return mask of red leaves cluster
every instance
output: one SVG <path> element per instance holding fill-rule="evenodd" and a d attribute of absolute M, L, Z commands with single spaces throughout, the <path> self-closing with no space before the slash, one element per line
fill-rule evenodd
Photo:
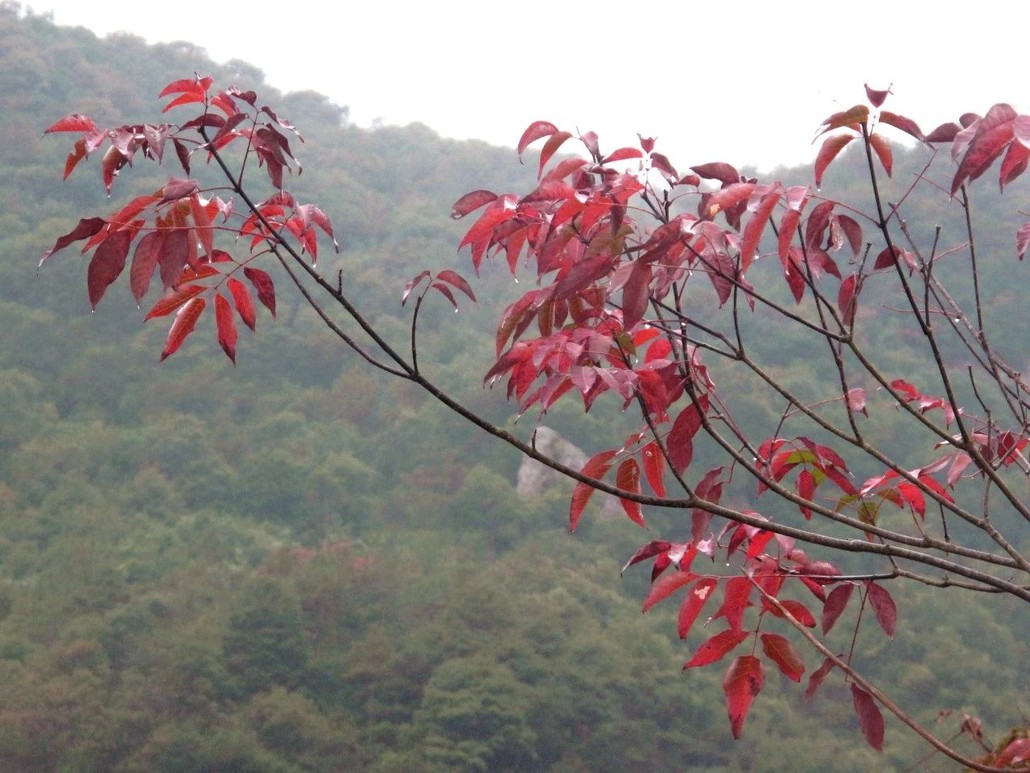
<path fill-rule="evenodd" d="M 196 326 L 205 310 L 213 306 L 217 340 L 228 357 L 234 361 L 238 336 L 236 317 L 252 330 L 257 326 L 252 290 L 260 303 L 275 315 L 275 290 L 271 274 L 250 264 L 262 253 L 278 248 L 291 238 L 298 252 L 317 258 L 319 230 L 338 248 L 328 216 L 314 204 L 300 204 L 286 190 L 279 190 L 244 216 L 234 212 L 232 204 L 201 189 L 196 179 L 173 177 L 158 191 L 137 197 L 111 216 L 84 219 L 44 254 L 40 262 L 76 242 L 84 241 L 82 253 L 93 252 L 87 270 L 87 292 L 94 309 L 129 263 L 129 287 L 138 305 L 146 295 L 156 273 L 164 293 L 145 318 L 175 315 L 162 352 L 162 360 L 177 351 Z M 81 132 L 65 167 L 66 178 L 81 160 L 109 143 L 101 162 L 104 185 L 110 191 L 116 175 L 138 155 L 161 163 L 167 141 L 171 140 L 179 163 L 188 176 L 193 152 L 212 154 L 241 139 L 245 144 L 244 157 L 253 153 L 275 187 L 281 189 L 283 171 L 298 166 L 282 129 L 294 129 L 267 107 L 256 108 L 256 95 L 235 89 L 213 92 L 211 77 L 176 80 L 160 93 L 171 98 L 164 111 L 199 103 L 203 112 L 181 125 L 138 125 L 101 129 L 86 116 L 71 115 L 55 123 L 44 133 Z M 219 234 L 248 240 L 251 255 L 240 263 L 214 245 Z"/>
<path fill-rule="evenodd" d="M 683 668 L 699 668 L 719 662 L 732 653 L 743 648 L 726 669 L 723 685 L 733 737 L 739 738 L 753 701 L 765 684 L 765 661 L 793 682 L 800 682 L 807 668 L 785 634 L 767 630 L 772 619 L 789 619 L 792 626 L 816 627 L 817 621 L 808 604 L 822 603 L 821 630 L 827 635 L 845 610 L 856 588 L 862 588 L 863 605 L 868 602 L 880 627 L 889 637 L 894 635 L 898 613 L 892 597 L 882 585 L 870 580 L 859 582 L 844 579 L 837 568 L 824 562 L 811 562 L 804 553 L 792 547 L 792 542 L 761 529 L 741 526 L 732 531 L 726 543 L 727 559 L 743 548 L 743 558 L 738 575 L 700 572 L 693 568 L 700 553 L 712 554 L 712 545 L 653 541 L 641 547 L 623 567 L 653 559 L 651 590 L 643 603 L 643 612 L 673 596 L 680 595 L 678 634 L 685 640 L 711 599 L 718 596 L 722 601 L 705 623 L 705 627 L 721 619 L 726 625 L 697 646 Z M 883 717 L 874 699 L 863 688 L 851 685 L 856 713 L 867 742 L 879 751 L 883 738 Z M 836 664 L 829 658 L 810 677 L 805 698 L 811 698 Z M 800 587 L 808 598 L 807 602 L 785 596 L 788 587 Z M 765 552 L 770 543 L 777 546 L 780 558 Z M 752 623 L 748 624 L 747 610 L 756 610 Z"/>

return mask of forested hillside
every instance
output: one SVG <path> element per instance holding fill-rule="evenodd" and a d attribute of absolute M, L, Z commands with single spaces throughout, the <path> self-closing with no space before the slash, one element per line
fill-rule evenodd
<path fill-rule="evenodd" d="M 188 43 L 154 46 L 129 36 L 100 39 L 1 3 L 0 22 L 0 771 L 39 771 L 425 771 L 902 770 L 917 764 L 925 748 L 890 722 L 885 752 L 878 756 L 863 744 L 844 691 L 829 691 L 807 706 L 796 689 L 772 690 L 757 701 L 743 741 L 729 739 L 717 674 L 681 671 L 690 652 L 659 609 L 640 619 L 642 576 L 619 577 L 619 563 L 640 543 L 640 529 L 622 518 L 589 517 L 573 536 L 566 529 L 568 487 L 528 500 L 515 493 L 518 457 L 402 384 L 385 380 L 341 348 L 299 298 L 281 294 L 277 319 L 258 318 L 259 344 L 242 339 L 236 368 L 228 364 L 211 335 L 195 336 L 177 356 L 157 364 L 164 326 L 126 327 L 134 303 L 121 287 L 91 313 L 76 252 L 69 249 L 37 272 L 38 259 L 83 211 L 105 212 L 111 206 L 91 168 L 60 181 L 67 147 L 39 132 L 62 115 L 79 111 L 112 123 L 158 112 L 156 96 L 166 81 L 201 71 L 258 91 L 296 124 L 306 141 L 294 150 L 306 166 L 293 191 L 318 202 L 332 218 L 342 250 L 319 266 L 359 291 L 366 310 L 403 342 L 409 333 L 399 296 L 406 280 L 425 267 L 469 267 L 455 251 L 462 229 L 448 217 L 452 202 L 471 188 L 516 189 L 532 179 L 534 167 L 518 165 L 514 150 L 442 139 L 422 125 L 362 129 L 349 124 L 347 110 L 313 93 L 277 95 L 247 63 L 216 64 Z M 1027 639 L 977 607 L 953 610 L 953 596 L 924 589 L 897 598 L 905 625 L 878 649 L 873 674 L 917 706 L 928 725 L 940 711 L 976 713 L 998 734 L 1025 710 Z M 480 302 L 456 314 L 444 303 L 426 307 L 420 356 L 441 383 L 500 424 L 513 419 L 502 395 L 481 386 L 493 348 L 492 321 L 512 290 L 510 277 L 491 268 L 476 287 Z M 585 420 L 560 408 L 545 420 L 585 449 L 597 449 L 607 424 L 626 420 L 614 406 L 597 406 Z M 988 275 L 996 315 L 1019 310 L 1019 294 Z M 769 336 L 799 379 L 816 378 L 790 340 Z M 756 390 L 754 416 L 775 415 L 781 408 Z M 126 189 L 153 190 L 158 179 L 125 174 Z M 932 758 L 918 769 L 948 770 L 947 763 Z M 883 315 L 883 336 L 893 336 L 890 315 Z M 903 155 L 895 177 L 917 161 Z"/>

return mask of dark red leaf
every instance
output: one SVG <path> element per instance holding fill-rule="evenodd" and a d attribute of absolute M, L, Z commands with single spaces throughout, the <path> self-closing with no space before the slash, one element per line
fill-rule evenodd
<path fill-rule="evenodd" d="M 401 300 L 402 306 L 405 304 L 411 293 L 421 282 L 431 276 L 431 272 L 428 270 L 423 270 L 418 274 L 407 282 L 403 290 Z"/>
<path fill-rule="evenodd" d="M 715 162 L 692 167 L 691 170 L 704 179 L 714 179 L 718 180 L 725 186 L 740 182 L 741 176 L 738 170 L 734 167 L 728 164 L 720 162 Z"/>
<path fill-rule="evenodd" d="M 948 122 L 937 127 L 926 136 L 926 142 L 931 143 L 951 143 L 963 128 L 956 123 L 952 122 Z"/>
<path fill-rule="evenodd" d="M 850 583 L 844 583 L 836 587 L 827 595 L 822 614 L 821 627 L 824 635 L 830 631 L 844 610 L 854 590 L 854 586 Z"/>
<path fill-rule="evenodd" d="M 909 118 L 887 111 L 881 111 L 879 115 L 880 122 L 889 125 L 902 131 L 919 140 L 925 140 L 924 136 L 916 123 Z"/>
<path fill-rule="evenodd" d="M 226 355 L 235 363 L 236 344 L 238 339 L 238 333 L 232 308 L 228 300 L 221 294 L 216 294 L 214 300 L 216 328 L 219 343 Z"/>
<path fill-rule="evenodd" d="M 265 271 L 247 266 L 244 269 L 244 274 L 254 287 L 258 295 L 258 299 L 271 313 L 274 318 L 276 313 L 276 308 L 274 284 L 269 274 Z"/>
<path fill-rule="evenodd" d="M 158 264 L 158 259 L 163 249 L 165 231 L 162 228 L 145 234 L 137 244 L 130 268 L 130 288 L 138 306 L 149 288 L 150 281 Z"/>
<path fill-rule="evenodd" d="M 470 284 L 460 275 L 453 270 L 445 269 L 437 273 L 436 279 L 446 283 L 459 290 L 475 302 L 476 298 Z"/>
<path fill-rule="evenodd" d="M 804 696 L 804 700 L 810 700 L 815 694 L 826 676 L 831 672 L 835 665 L 831 659 L 826 658 L 818 669 L 811 674 Z"/>
<path fill-rule="evenodd" d="M 106 224 L 105 219 L 98 217 L 81 219 L 72 231 L 58 238 L 53 247 L 44 253 L 39 262 L 40 267 L 52 255 L 58 251 L 79 240 L 91 238 L 100 232 Z"/>
<path fill-rule="evenodd" d="M 896 605 L 888 591 L 881 586 L 873 582 L 867 582 L 866 586 L 869 601 L 873 608 L 877 620 L 881 627 L 888 636 L 893 637 L 896 625 L 897 615 Z"/>
<path fill-rule="evenodd" d="M 696 649 L 691 659 L 684 665 L 684 669 L 704 666 L 718 661 L 734 649 L 751 634 L 745 631 L 735 631 L 727 629 L 709 638 Z"/>
<path fill-rule="evenodd" d="M 786 599 L 779 602 L 781 606 L 798 622 L 806 627 L 810 628 L 815 627 L 816 623 L 815 618 L 807 607 L 799 601 L 792 599 Z M 775 616 L 782 616 L 782 613 L 774 609 Z"/>
<path fill-rule="evenodd" d="M 857 685 L 852 682 L 851 689 L 855 711 L 858 716 L 863 734 L 868 744 L 877 751 L 882 751 L 884 736 L 884 720 L 882 714 L 871 695 Z"/>
<path fill-rule="evenodd" d="M 888 95 L 892 93 L 889 88 L 884 90 L 876 90 L 871 88 L 868 84 L 864 84 L 864 86 L 868 100 L 873 107 L 880 107 L 883 103 Z"/>
<path fill-rule="evenodd" d="M 662 540 L 658 540 L 647 543 L 636 551 L 622 568 L 620 574 L 622 574 L 631 566 L 647 559 L 666 552 L 672 547 L 671 543 Z"/>
<path fill-rule="evenodd" d="M 760 637 L 763 651 L 768 658 L 774 662 L 783 674 L 793 681 L 799 682 L 805 670 L 804 665 L 793 650 L 788 640 L 780 634 L 762 633 Z"/>
<path fill-rule="evenodd" d="M 724 678 L 723 687 L 727 702 L 729 720 L 734 738 L 738 739 L 742 736 L 744 724 L 752 702 L 761 690 L 764 683 L 764 671 L 760 659 L 751 655 L 741 655 L 731 664 Z"/>
<path fill-rule="evenodd" d="M 116 280 L 123 270 L 131 243 L 136 233 L 135 229 L 125 229 L 116 232 L 105 239 L 97 248 L 87 270 L 87 284 L 88 294 L 91 306 L 95 309 L 108 287 Z"/>
<path fill-rule="evenodd" d="M 841 284 L 838 294 L 838 306 L 843 323 L 850 328 L 853 325 L 857 308 L 857 290 L 860 286 L 859 278 L 857 274 L 851 274 Z"/>
<path fill-rule="evenodd" d="M 452 207 L 451 216 L 454 219 L 459 219 L 481 207 L 497 199 L 497 195 L 487 190 L 478 190 L 466 194 L 459 199 Z"/>

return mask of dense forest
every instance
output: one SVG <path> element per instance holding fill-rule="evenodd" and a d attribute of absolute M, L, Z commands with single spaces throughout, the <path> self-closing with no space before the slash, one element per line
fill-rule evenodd
<path fill-rule="evenodd" d="M 39 257 L 82 211 L 105 212 L 110 205 L 92 168 L 60 181 L 67 146 L 39 132 L 62 115 L 80 111 L 108 123 L 157 114 L 156 94 L 168 80 L 198 71 L 257 90 L 297 124 L 306 141 L 296 152 L 310 163 L 291 187 L 329 212 L 343 250 L 319 267 L 359 290 L 367 311 L 403 342 L 408 330 L 399 295 L 405 281 L 424 267 L 467 267 L 455 250 L 462 230 L 448 216 L 451 203 L 470 188 L 524 189 L 534 167 L 519 165 L 512 149 L 442 139 L 424 126 L 361 128 L 349 124 L 347 110 L 314 93 L 276 94 L 247 62 L 215 63 L 190 43 L 152 46 L 133 36 L 98 38 L 84 29 L 60 28 L 8 1 L 0 6 L 0 764 L 4 772 L 375 771 L 949 770 L 904 729 L 889 723 L 886 750 L 879 756 L 864 745 L 842 687 L 806 704 L 792 684 L 760 696 L 741 742 L 730 740 L 717 673 L 681 671 L 695 641 L 679 642 L 662 609 L 639 615 L 646 577 L 618 570 L 643 537 L 637 526 L 595 512 L 574 535 L 566 529 L 568 486 L 525 499 L 515 492 L 518 457 L 402 384 L 385 380 L 340 347 L 299 299 L 283 294 L 277 319 L 259 318 L 260 342 L 242 340 L 236 368 L 228 364 L 211 335 L 195 336 L 179 355 L 157 365 L 164 327 L 144 324 L 127 291 L 113 292 L 92 314 L 73 251 L 36 270 Z M 867 671 L 947 737 L 963 711 L 978 715 L 998 735 L 1025 713 L 1030 631 L 956 594 L 910 587 L 896 592 L 903 622 L 893 640 L 870 639 Z M 488 269 L 476 289 L 481 302 L 455 313 L 443 303 L 424 309 L 422 355 L 441 383 L 498 423 L 514 420 L 502 395 L 481 386 L 493 347 L 491 321 L 512 291 L 510 277 Z M 585 449 L 597 449 L 622 414 L 599 406 L 585 418 L 561 407 L 545 421 Z M 798 379 L 817 378 L 789 338 L 769 337 Z M 999 316 L 1020 308 L 1018 293 L 989 275 L 984 276 Z M 156 177 L 141 169 L 118 184 L 152 190 Z M 756 389 L 755 416 L 779 409 Z M 918 162 L 913 153 L 900 156 L 896 178 Z M 886 314 L 883 339 L 896 336 Z M 779 169 L 784 181 L 806 173 Z"/>

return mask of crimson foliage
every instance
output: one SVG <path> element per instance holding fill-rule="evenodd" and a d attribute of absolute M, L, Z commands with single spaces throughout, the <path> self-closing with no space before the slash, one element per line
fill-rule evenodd
<path fill-rule="evenodd" d="M 575 530 L 597 490 L 615 497 L 631 522 L 645 527 L 648 509 L 663 508 L 684 514 L 678 538 L 648 540 L 625 565 L 651 564 L 651 586 L 643 610 L 670 599 L 679 605 L 678 636 L 703 636 L 684 668 L 705 667 L 730 657 L 723 684 L 731 731 L 738 738 L 770 668 L 799 683 L 808 669 L 795 643 L 814 649 L 822 664 L 807 677 L 806 698 L 834 673 L 849 683 L 859 726 L 870 746 L 882 748 L 885 708 L 939 749 L 981 771 L 1026 760 L 1025 741 L 1018 739 L 978 760 L 967 759 L 928 732 L 857 670 L 853 643 L 863 620 L 873 619 L 891 637 L 900 621 L 888 584 L 905 580 L 1030 600 L 1030 561 L 1020 550 L 1030 510 L 1012 484 L 1030 475 L 1030 385 L 993 348 L 980 293 L 967 187 L 997 163 L 1001 190 L 1025 172 L 1030 154 L 1030 118 L 1003 104 L 924 133 L 913 119 L 882 109 L 889 92 L 866 89 L 866 102 L 832 115 L 821 126 L 812 187 L 753 179 L 723 161 L 678 170 L 651 139 L 605 152 L 593 132 L 576 136 L 542 120 L 529 126 L 517 146 L 520 156 L 540 141 L 537 187 L 524 194 L 475 190 L 454 203 L 452 217 L 473 219 L 462 240 L 476 272 L 492 258 L 535 278 L 533 286 L 505 309 L 495 329 L 496 361 L 485 369 L 486 383 L 501 382 L 521 413 L 544 413 L 560 400 L 577 399 L 587 411 L 604 395 L 639 415 L 639 427 L 574 470 L 542 455 L 531 441 L 493 426 L 432 384 L 417 362 L 417 314 L 432 289 L 457 307 L 459 293 L 476 300 L 470 283 L 454 270 L 420 273 L 403 287 L 402 302 L 414 301 L 410 353 L 391 348 L 344 289 L 314 269 L 321 241 L 336 244 L 330 219 L 316 205 L 300 203 L 283 188 L 284 173 L 298 167 L 289 143 L 297 131 L 249 92 L 217 89 L 208 77 L 169 83 L 166 108 L 198 108 L 185 123 L 101 128 L 81 114 L 61 119 L 46 131 L 78 133 L 64 173 L 98 152 L 106 190 L 138 155 L 161 163 L 169 143 L 184 174 L 150 194 L 137 197 L 109 217 L 85 217 L 42 258 L 83 241 L 89 301 L 94 307 L 129 265 L 129 290 L 141 303 L 156 275 L 163 289 L 146 318 L 173 316 L 161 358 L 174 354 L 211 309 L 219 345 L 235 361 L 238 321 L 254 330 L 257 304 L 276 314 L 276 274 L 287 274 L 336 335 L 374 366 L 420 385 L 468 420 L 575 480 L 568 521 Z M 915 232 L 904 216 L 911 192 L 924 187 L 940 191 L 943 204 L 957 208 L 967 233 L 952 247 Z M 848 146 L 860 147 L 868 166 L 868 211 L 821 190 L 829 170 Z M 928 165 L 892 204 L 879 189 L 894 167 L 890 131 L 926 146 Z M 876 305 L 891 309 L 913 329 L 925 360 L 904 367 L 877 343 Z M 826 377 L 815 399 L 767 354 L 766 338 L 796 341 Z M 876 419 L 887 413 L 925 441 L 916 458 L 879 444 Z M 779 397 L 785 409 L 769 423 L 746 417 L 750 387 Z M 214 162 L 224 171 L 225 189 L 207 189 L 189 175 L 197 156 Z M 251 198 L 250 159 L 263 169 L 275 192 L 261 201 Z M 1011 261 L 1021 260 L 1030 246 L 1030 220 L 1012 234 Z M 850 647 L 833 644 L 830 632 L 851 609 Z M 949 185 L 937 187 L 928 170 L 938 163 L 953 164 Z M 861 571 L 845 574 L 838 565 L 844 553 L 868 560 Z M 361 340 L 339 323 L 337 317 L 356 323 Z M 891 510 L 912 516 L 898 527 Z"/>

